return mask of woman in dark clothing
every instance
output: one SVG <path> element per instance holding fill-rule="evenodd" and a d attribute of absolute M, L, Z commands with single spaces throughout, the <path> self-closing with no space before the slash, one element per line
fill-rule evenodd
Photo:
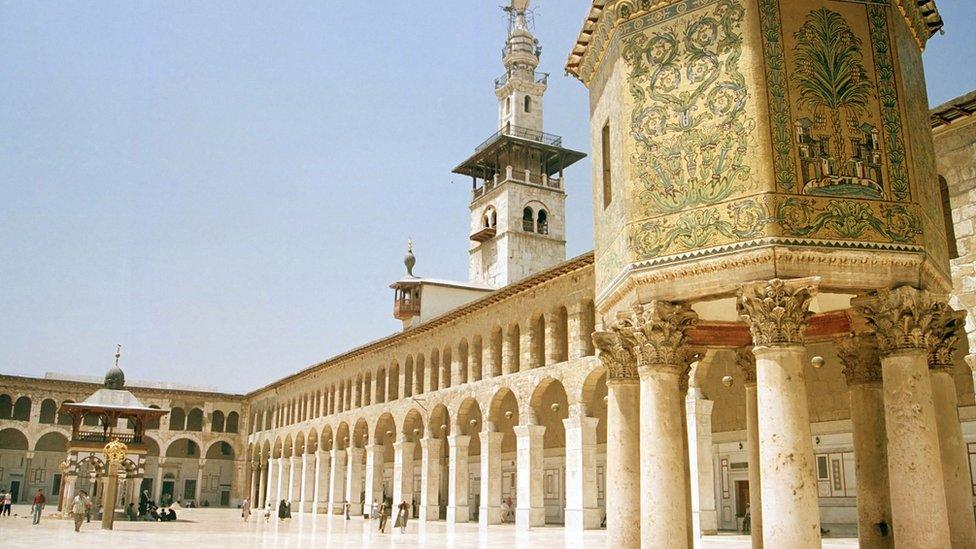
<path fill-rule="evenodd" d="M 279 520 L 283 520 L 288 518 L 288 510 L 284 499 L 281 499 L 278 508 L 278 516 Z"/>
<path fill-rule="evenodd" d="M 394 527 L 400 527 L 403 534 L 406 528 L 410 506 L 404 500 L 398 507 L 398 512 L 395 523 Z"/>

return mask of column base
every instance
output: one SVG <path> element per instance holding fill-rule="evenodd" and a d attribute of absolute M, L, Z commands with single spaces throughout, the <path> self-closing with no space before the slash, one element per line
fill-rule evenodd
<path fill-rule="evenodd" d="M 350 510 L 349 512 L 350 516 L 363 516 L 363 504 L 356 502 L 350 502 Z"/>
<path fill-rule="evenodd" d="M 425 505 L 421 505 L 419 508 L 419 520 L 423 522 L 439 520 L 439 506 Z"/>
<path fill-rule="evenodd" d="M 468 506 L 448 506 L 447 508 L 446 519 L 448 523 L 465 523 L 470 521 L 470 512 Z"/>
<path fill-rule="evenodd" d="M 481 507 L 479 514 L 479 524 L 482 526 L 494 525 L 502 523 L 502 509 L 498 506 L 493 507 Z"/>
<path fill-rule="evenodd" d="M 717 526 L 717 511 L 712 510 L 698 512 L 700 535 L 716 535 L 718 531 Z"/>
<path fill-rule="evenodd" d="M 541 507 L 537 508 L 516 508 L 516 530 L 527 530 L 532 527 L 544 526 L 545 522 L 545 509 Z"/>
<path fill-rule="evenodd" d="M 314 507 L 314 512 L 317 514 L 328 514 L 329 508 L 329 504 L 324 502 L 318 502 Z"/>
<path fill-rule="evenodd" d="M 599 529 L 602 521 L 602 511 L 598 508 L 593 508 L 589 509 L 565 509 L 565 527 L 566 531 L 581 532 L 585 530 Z"/>

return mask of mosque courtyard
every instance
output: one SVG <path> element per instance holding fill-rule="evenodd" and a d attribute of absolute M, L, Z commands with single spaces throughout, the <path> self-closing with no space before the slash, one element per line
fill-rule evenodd
<path fill-rule="evenodd" d="M 602 547 L 606 542 L 606 532 L 602 530 L 587 531 L 582 535 L 567 535 L 562 527 L 535 528 L 526 533 L 516 532 L 515 525 L 495 525 L 486 530 L 475 524 L 461 524 L 450 526 L 444 522 L 434 522 L 421 526 L 420 521 L 411 521 L 405 534 L 389 528 L 384 535 L 376 531 L 377 522 L 356 518 L 346 521 L 341 516 L 299 515 L 285 522 L 253 516 L 248 524 L 243 524 L 238 511 L 231 509 L 187 509 L 179 511 L 179 521 L 169 523 L 116 521 L 113 531 L 102 530 L 98 521 L 84 524 L 81 532 L 76 534 L 71 521 L 44 516 L 38 526 L 31 525 L 28 506 L 14 506 L 13 516 L 0 518 L 0 527 L 3 531 L 4 547 L 70 546 L 99 547 L 137 547 L 148 543 L 156 547 L 205 547 L 217 549 L 250 547 L 273 548 L 323 547 L 334 548 L 379 548 L 391 547 L 414 548 L 561 547 L 571 548 Z M 702 546 L 709 549 L 750 547 L 749 537 L 742 535 L 707 536 Z M 825 549 L 857 547 L 857 540 L 852 538 L 834 539 L 826 538 L 822 544 Z"/>

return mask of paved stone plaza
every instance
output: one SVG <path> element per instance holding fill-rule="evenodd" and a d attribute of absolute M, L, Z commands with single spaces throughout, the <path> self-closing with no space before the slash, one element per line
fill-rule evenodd
<path fill-rule="evenodd" d="M 421 531 L 419 521 L 412 521 L 404 535 L 398 531 L 381 534 L 375 531 L 376 523 L 358 518 L 347 521 L 338 516 L 300 515 L 284 523 L 273 520 L 266 522 L 253 516 L 250 523 L 242 526 L 238 511 L 228 509 L 187 509 L 179 512 L 179 521 L 172 523 L 130 522 L 118 521 L 113 531 L 103 531 L 95 521 L 84 525 L 81 534 L 73 533 L 71 521 L 45 517 L 39 526 L 31 526 L 28 506 L 15 506 L 13 512 L 17 515 L 0 520 L 5 547 L 35 547 L 42 543 L 46 546 L 63 547 L 80 542 L 87 548 L 98 544 L 111 544 L 116 547 L 132 547 L 148 543 L 158 547 L 186 546 L 215 548 L 270 547 L 422 547 L 431 549 L 445 547 L 471 548 L 476 547 L 603 547 L 607 534 L 602 530 L 587 531 L 583 534 L 566 535 L 563 528 L 548 527 L 534 529 L 527 533 L 516 532 L 514 525 L 491 526 L 490 536 L 475 524 L 459 524 L 450 528 L 445 522 L 430 523 Z M 750 547 L 748 536 L 708 536 L 703 546 L 710 549 Z M 827 539 L 822 546 L 826 549 L 857 546 L 856 539 Z"/>

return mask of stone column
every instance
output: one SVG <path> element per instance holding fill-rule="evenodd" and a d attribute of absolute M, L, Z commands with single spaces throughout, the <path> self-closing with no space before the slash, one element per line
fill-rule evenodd
<path fill-rule="evenodd" d="M 202 495 L 203 482 L 204 474 L 204 469 L 206 462 L 206 458 L 202 458 L 198 460 L 198 466 L 196 484 L 194 496 L 194 500 L 197 506 L 202 505 L 201 499 Z"/>
<path fill-rule="evenodd" d="M 746 419 L 749 491 L 751 523 L 750 532 L 752 549 L 763 549 L 762 486 L 758 404 L 757 395 L 756 368 L 755 358 L 750 348 L 742 348 L 737 351 L 737 363 L 743 372 L 746 409 Z"/>
<path fill-rule="evenodd" d="M 163 472 L 163 466 L 166 461 L 165 457 L 160 457 L 157 461 L 157 469 L 153 489 L 153 501 L 160 502 L 162 486 Z M 271 463 L 269 459 L 269 468 Z"/>
<path fill-rule="evenodd" d="M 258 475 L 258 480 L 257 491 L 253 500 L 252 501 L 252 508 L 260 508 L 265 507 L 266 498 L 267 466 L 264 464 L 260 464 L 257 469 Z"/>
<path fill-rule="evenodd" d="M 596 456 L 598 418 L 588 417 L 585 408 L 581 403 L 571 407 L 571 416 L 563 420 L 565 430 L 566 472 L 566 490 L 565 527 L 567 531 L 581 533 L 585 529 L 594 529 L 600 527 L 602 517 L 597 500 Z"/>
<path fill-rule="evenodd" d="M 692 503 L 692 487 L 690 473 L 689 433 L 687 411 L 687 400 L 690 368 L 679 374 L 678 378 L 679 386 L 678 393 L 681 405 L 680 415 L 681 419 L 682 451 L 683 455 L 682 464 L 682 478 L 685 484 L 686 502 L 686 532 L 687 544 L 689 548 L 695 547 L 694 518 Z"/>
<path fill-rule="evenodd" d="M 415 443 L 405 440 L 401 438 L 394 443 L 393 498 L 393 508 L 405 501 L 409 504 L 412 500 L 413 494 L 413 453 Z"/>
<path fill-rule="evenodd" d="M 421 461 L 421 490 L 419 516 L 420 521 L 431 521 L 439 519 L 439 492 L 441 472 L 441 451 L 443 440 L 428 436 L 420 440 L 422 454 Z"/>
<path fill-rule="evenodd" d="M 503 328 L 503 342 L 502 365 L 503 374 L 513 373 L 518 371 L 519 354 L 517 350 L 518 346 L 518 341 L 510 332 L 508 328 Z"/>
<path fill-rule="evenodd" d="M 560 356 L 561 345 L 560 345 L 556 319 L 556 314 L 549 312 L 545 317 L 545 338 L 543 362 L 541 366 L 551 365 L 566 360 Z"/>
<path fill-rule="evenodd" d="M 373 504 L 379 501 L 382 496 L 383 466 L 384 462 L 384 446 L 380 444 L 370 444 L 365 447 L 366 455 L 366 468 L 364 493 L 365 497 L 364 502 L 364 512 L 370 513 L 370 518 L 374 518 L 372 514 Z"/>
<path fill-rule="evenodd" d="M 632 332 L 623 315 L 606 331 L 594 332 L 592 338 L 598 351 L 597 355 L 607 370 L 607 451 L 605 503 L 607 511 L 607 547 L 617 549 L 637 549 L 641 544 L 640 414 L 640 389 L 635 356 L 633 352 L 635 345 Z"/>
<path fill-rule="evenodd" d="M 543 526 L 545 522 L 544 498 L 542 481 L 544 476 L 540 473 L 544 470 L 543 438 L 545 430 L 544 426 L 533 424 L 515 426 L 514 431 L 516 436 L 517 454 L 517 487 L 516 530 L 525 531 L 534 526 Z"/>
<path fill-rule="evenodd" d="M 527 320 L 521 324 L 522 328 L 520 332 L 519 345 L 519 352 L 520 356 L 519 371 L 526 371 L 541 365 L 533 363 L 533 353 L 532 336 L 533 328 L 531 320 Z M 539 363 L 544 362 L 544 357 L 539 357 Z"/>
<path fill-rule="evenodd" d="M 638 343 L 631 347 L 636 353 L 640 387 L 640 429 L 641 543 L 644 548 L 656 547 L 685 548 L 689 544 L 690 484 L 687 479 L 685 451 L 686 443 L 684 397 L 680 391 L 679 378 L 686 373 L 689 356 L 685 333 L 697 320 L 697 315 L 685 306 L 663 301 L 653 301 L 647 304 L 635 303 L 622 331 L 627 332 L 626 339 Z"/>
<path fill-rule="evenodd" d="M 292 502 L 292 507 L 293 511 L 301 512 L 302 481 L 304 472 L 303 471 L 304 460 L 299 456 L 293 456 L 290 460 L 290 469 L 289 473 L 291 481 L 291 487 L 288 500 Z"/>
<path fill-rule="evenodd" d="M 470 521 L 470 514 L 468 502 L 469 467 L 468 456 L 470 437 L 466 435 L 453 435 L 448 437 L 449 449 L 449 465 L 447 523 L 461 523 Z M 542 468 L 535 471 L 538 476 L 541 472 Z"/>
<path fill-rule="evenodd" d="M 890 532 L 883 537 L 876 524 L 883 522 L 891 526 L 891 508 L 888 484 L 888 469 L 885 442 L 884 400 L 882 386 L 881 366 L 874 337 L 852 336 L 838 338 L 836 343 L 839 358 L 844 367 L 844 372 L 849 390 L 857 489 L 858 535 L 860 547 L 874 549 L 890 548 L 894 546 L 893 537 Z"/>
<path fill-rule="evenodd" d="M 818 278 L 762 281 L 742 285 L 737 302 L 741 318 L 748 323 L 752 335 L 757 376 L 757 405 L 763 412 L 759 417 L 763 535 L 763 547 L 817 548 L 821 546 L 818 495 L 804 369 L 807 360 L 803 333 L 810 315 L 809 305 L 817 291 Z"/>
<path fill-rule="evenodd" d="M 963 438 L 958 412 L 958 402 L 955 383 L 951 372 L 953 363 L 952 356 L 958 338 L 957 333 L 965 328 L 965 311 L 946 311 L 944 318 L 940 323 L 929 359 L 935 414 L 939 437 L 939 444 L 946 496 L 951 548 L 976 548 L 976 521 L 973 510 L 973 496 L 967 444 Z"/>
<path fill-rule="evenodd" d="M 481 496 L 479 516 L 479 522 L 481 526 L 485 526 L 502 523 L 501 500 L 501 443 L 503 434 L 494 431 L 494 425 L 489 421 L 484 421 L 482 431 L 480 435 L 481 443 Z"/>
<path fill-rule="evenodd" d="M 302 511 L 315 513 L 315 501 L 314 496 L 317 483 L 316 473 L 317 463 L 315 455 L 306 453 L 302 457 Z"/>
<path fill-rule="evenodd" d="M 711 416 L 714 402 L 706 398 L 699 387 L 691 387 L 686 400 L 686 404 L 689 450 L 689 474 L 691 486 L 691 500 L 693 516 L 693 523 L 697 526 L 693 530 L 695 546 L 699 546 L 702 535 L 716 535 L 718 527 L 714 485 L 714 467 Z"/>
<path fill-rule="evenodd" d="M 928 361 L 939 319 L 949 309 L 943 296 L 905 286 L 893 290 L 883 289 L 852 300 L 852 304 L 866 319 L 876 333 L 882 368 L 890 496 L 894 537 L 899 547 L 950 547 L 949 523 L 939 441 Z"/>
<path fill-rule="evenodd" d="M 321 451 L 316 451 L 314 454 L 314 464 L 313 473 L 310 490 L 311 494 L 311 499 L 310 512 L 314 514 L 318 514 L 318 508 L 320 499 L 320 482 L 322 471 L 322 464 Z"/>
<path fill-rule="evenodd" d="M 288 484 L 289 479 L 286 458 L 280 456 L 277 460 L 276 474 L 275 497 L 273 501 L 276 508 L 280 501 L 287 498 Z"/>
<path fill-rule="evenodd" d="M 350 507 L 349 515 L 354 516 L 361 516 L 363 513 L 363 508 L 361 496 L 363 491 L 363 473 L 362 469 L 363 461 L 363 448 L 351 447 L 347 449 L 347 460 L 346 493 L 345 500 L 349 503 Z"/>
<path fill-rule="evenodd" d="M 329 514 L 341 514 L 343 506 L 344 494 L 345 489 L 346 455 L 345 451 L 333 448 L 331 452 L 331 472 L 329 509 Z"/>
<path fill-rule="evenodd" d="M 567 327 L 567 331 L 569 355 L 569 359 L 577 359 L 586 356 L 587 342 L 591 335 L 584 328 L 583 311 L 582 305 L 578 303 L 568 308 Z"/>
<path fill-rule="evenodd" d="M 330 487 L 331 479 L 331 453 L 323 450 L 316 451 L 316 460 L 318 468 L 317 479 L 315 512 L 320 513 L 324 512 L 328 515 L 330 508 L 329 504 L 331 497 Z"/>
<path fill-rule="evenodd" d="M 261 469 L 259 464 L 251 461 L 251 466 L 252 472 L 250 476 L 250 483 L 247 496 L 252 508 L 256 507 L 258 499 L 260 477 L 261 473 Z"/>

